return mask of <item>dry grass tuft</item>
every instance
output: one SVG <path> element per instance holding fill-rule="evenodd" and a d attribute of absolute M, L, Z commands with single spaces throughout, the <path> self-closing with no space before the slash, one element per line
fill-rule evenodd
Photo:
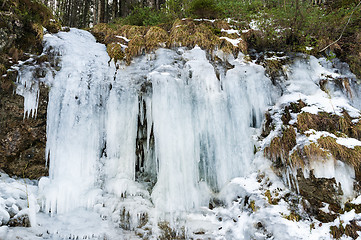
<path fill-rule="evenodd" d="M 244 54 L 247 54 L 248 50 L 248 45 L 246 41 L 242 39 L 241 39 L 239 43 L 238 42 L 238 47 L 240 51 Z"/>
<path fill-rule="evenodd" d="M 303 112 L 297 116 L 297 129 L 302 133 L 310 129 L 313 129 L 317 131 L 326 131 L 334 133 L 334 132 L 339 130 L 340 129 L 338 121 L 339 121 L 339 116 L 330 114 L 330 113 L 325 112 L 321 112 L 316 115 L 317 114 L 306 113 L 308 112 Z"/>
<path fill-rule="evenodd" d="M 116 36 L 118 35 L 116 35 L 112 33 L 107 35 L 104 38 L 103 43 L 107 45 L 113 43 L 120 43 L 126 45 L 127 43 L 128 42 L 123 39 Z"/>
<path fill-rule="evenodd" d="M 151 27 L 148 31 L 145 36 L 145 40 L 146 50 L 149 52 L 159 47 L 164 47 L 166 42 L 167 42 L 168 38 L 169 37 L 167 32 L 163 29 L 159 27 Z"/>
<path fill-rule="evenodd" d="M 196 25 L 195 32 L 190 36 L 191 42 L 191 47 L 193 47 L 197 45 L 203 49 L 212 51 L 214 49 L 218 46 L 219 42 L 219 38 L 213 34 L 213 33 L 205 24 L 201 24 L 197 26 Z"/>
<path fill-rule="evenodd" d="M 109 55 L 111 59 L 114 59 L 114 62 L 120 61 L 124 59 L 125 55 L 125 54 L 122 49 L 121 45 L 117 43 L 112 43 L 108 45 L 107 48 L 108 55 Z"/>
<path fill-rule="evenodd" d="M 329 154 L 325 151 L 320 148 L 317 144 L 313 143 L 307 145 L 302 148 L 297 148 L 297 150 L 292 153 L 290 157 L 290 162 L 292 163 L 292 167 L 296 169 L 301 168 L 303 169 L 306 166 L 312 161 L 319 161 L 323 159 L 327 159 L 329 158 Z"/>
<path fill-rule="evenodd" d="M 125 25 L 117 25 L 99 24 L 93 27 L 91 31 L 98 41 L 107 45 L 114 43 L 120 43 L 124 45 L 128 45 L 128 49 L 125 51 L 126 61 L 128 65 L 132 58 L 143 53 L 152 51 L 159 47 L 166 47 L 170 48 L 183 46 L 184 47 L 192 48 L 198 46 L 212 54 L 214 50 L 219 49 L 226 53 L 235 55 L 242 51 L 243 53 L 247 53 L 248 46 L 244 40 L 240 40 L 239 46 L 234 46 L 229 42 L 219 37 L 223 34 L 220 29 L 231 29 L 227 22 L 220 20 L 214 22 L 204 21 L 195 21 L 192 19 L 177 19 L 172 26 L 166 25 L 154 27 L 150 27 Z M 122 36 L 130 39 L 129 43 L 116 36 Z M 231 38 L 240 38 L 237 34 L 226 35 Z"/>
<path fill-rule="evenodd" d="M 279 166 L 283 165 L 284 163 L 288 163 L 289 159 L 289 153 L 296 145 L 296 134 L 295 130 L 291 127 L 290 127 L 283 131 L 281 138 L 280 137 L 276 137 L 271 141 L 270 146 L 265 148 L 264 152 L 267 157 L 273 161 L 276 165 L 276 167 Z"/>
<path fill-rule="evenodd" d="M 227 22 L 223 20 L 216 20 L 212 23 L 212 27 L 218 29 L 223 29 L 227 30 L 231 29 L 231 28 L 228 22 Z"/>
<path fill-rule="evenodd" d="M 177 19 L 174 23 L 170 32 L 170 35 L 168 41 L 168 47 L 169 47 L 190 46 L 191 42 L 190 36 L 194 33 L 195 26 L 196 26 L 194 22 L 189 19 L 181 20 Z"/>
<path fill-rule="evenodd" d="M 114 31 L 108 24 L 104 23 L 100 23 L 96 25 L 92 28 L 92 32 L 100 33 L 101 32 L 107 35 L 108 34 L 111 32 L 115 32 Z"/>
<path fill-rule="evenodd" d="M 304 112 L 298 115 L 297 119 L 297 123 L 296 125 L 298 130 L 302 133 L 310 129 L 313 129 L 317 131 L 327 131 L 336 135 L 340 135 L 344 134 L 352 138 L 361 139 L 361 125 L 360 121 L 357 123 L 352 123 L 352 119 L 345 110 L 342 117 L 337 115 L 324 112 L 321 112 L 316 115 L 310 113 Z"/>
<path fill-rule="evenodd" d="M 231 43 L 225 39 L 220 39 L 219 45 L 219 49 L 223 51 L 224 53 L 228 53 L 230 54 L 234 53 L 238 53 L 238 51 L 237 47 L 236 47 Z"/>
<path fill-rule="evenodd" d="M 141 26 L 140 26 L 125 25 L 121 26 L 116 29 L 116 33 L 119 35 L 124 36 L 130 40 L 136 37 L 142 36 L 142 37 L 146 34 L 147 30 L 147 27 Z"/>
<path fill-rule="evenodd" d="M 138 35 L 138 36 L 133 37 L 129 42 L 128 47 L 125 51 L 126 55 L 126 60 L 127 64 L 130 64 L 132 58 L 139 55 L 143 54 L 145 50 L 145 41 L 143 37 Z"/>
<path fill-rule="evenodd" d="M 340 160 L 353 166 L 356 168 L 360 166 L 361 160 L 361 147 L 357 146 L 354 149 L 346 147 L 337 143 L 335 138 L 329 137 L 322 137 L 318 139 L 318 143 L 320 147 L 329 151 L 335 158 L 335 159 Z"/>

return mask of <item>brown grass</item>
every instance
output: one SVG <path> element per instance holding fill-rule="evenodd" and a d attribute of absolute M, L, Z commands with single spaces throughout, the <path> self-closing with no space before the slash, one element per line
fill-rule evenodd
<path fill-rule="evenodd" d="M 325 151 L 320 148 L 317 144 L 314 143 L 310 143 L 312 144 L 307 145 L 302 148 L 297 148 L 297 150 L 292 153 L 290 157 L 290 162 L 291 160 L 292 165 L 295 169 L 302 168 L 302 169 L 306 166 L 312 161 L 320 161 L 321 159 L 325 159 L 329 158 L 329 154 Z"/>
<path fill-rule="evenodd" d="M 99 33 L 101 32 L 105 34 L 106 35 L 108 35 L 110 33 L 114 33 L 114 29 L 110 28 L 110 26 L 108 24 L 104 23 L 100 23 L 96 25 L 92 28 L 92 32 Z"/>
<path fill-rule="evenodd" d="M 271 141 L 270 146 L 265 148 L 264 152 L 266 156 L 272 160 L 277 165 L 282 163 L 288 163 L 289 159 L 289 153 L 296 145 L 296 134 L 295 130 L 291 127 L 287 128 L 283 132 L 281 137 L 276 137 Z"/>
<path fill-rule="evenodd" d="M 352 119 L 346 111 L 343 111 L 343 116 L 339 116 L 334 114 L 323 112 L 316 114 L 318 115 L 305 112 L 298 115 L 297 119 L 297 123 L 296 125 L 298 130 L 302 133 L 310 129 L 313 129 L 317 131 L 327 131 L 334 134 L 342 136 L 344 134 L 352 138 L 361 139 L 361 122 L 356 123 L 352 123 Z"/>
<path fill-rule="evenodd" d="M 145 40 L 146 50 L 149 52 L 157 48 L 163 46 L 164 48 L 166 41 L 167 43 L 168 37 L 169 37 L 167 32 L 163 29 L 159 27 L 151 27 L 148 31 L 145 36 Z"/>
<path fill-rule="evenodd" d="M 212 23 L 212 27 L 218 29 L 223 29 L 228 30 L 232 28 L 230 26 L 226 21 L 222 20 L 216 20 Z M 208 22 L 207 20 L 206 22 Z"/>
<path fill-rule="evenodd" d="M 325 131 L 332 132 L 338 131 L 340 130 L 339 119 L 341 117 L 325 112 L 320 112 L 317 114 L 318 115 L 305 112 L 303 112 L 298 115 L 297 120 L 297 129 L 302 133 L 310 129 L 313 129 L 317 131 Z"/>
<path fill-rule="evenodd" d="M 194 22 L 189 19 L 181 20 L 177 19 L 173 24 L 168 41 L 168 47 L 191 46 L 191 41 L 190 37 L 194 32 L 195 26 L 196 26 Z"/>
<path fill-rule="evenodd" d="M 116 34 L 123 36 L 131 40 L 132 39 L 136 37 L 142 36 L 143 37 L 146 33 L 148 29 L 147 28 L 147 27 L 142 26 L 124 25 L 116 28 Z"/>
<path fill-rule="evenodd" d="M 123 52 L 121 47 L 120 44 L 116 43 L 112 43 L 107 46 L 107 51 L 111 59 L 114 59 L 115 62 L 123 60 L 125 56 L 125 53 Z"/>
<path fill-rule="evenodd" d="M 128 49 L 127 47 L 125 51 L 126 55 L 126 60 L 127 64 L 130 64 L 132 58 L 135 56 L 142 55 L 145 50 L 145 41 L 143 37 L 138 35 L 138 36 L 133 37 L 130 41 L 128 45 Z"/>
<path fill-rule="evenodd" d="M 355 167 L 356 167 L 360 166 L 361 160 L 361 147 L 357 146 L 354 149 L 346 147 L 337 143 L 335 138 L 329 137 L 322 137 L 317 140 L 320 147 L 329 151 L 335 158 L 335 159 L 340 160 L 349 164 Z"/>

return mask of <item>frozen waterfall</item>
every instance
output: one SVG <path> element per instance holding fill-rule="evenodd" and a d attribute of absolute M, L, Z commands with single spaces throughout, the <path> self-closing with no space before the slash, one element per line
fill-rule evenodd
<path fill-rule="evenodd" d="M 47 130 L 46 159 L 49 166 L 49 177 L 23 183 L 4 174 L 0 175 L 2 189 L 10 183 L 17 187 L 6 193 L 6 202 L 0 195 L 0 219 L 10 220 L 10 214 L 1 210 L 6 206 L 14 208 L 11 202 L 19 201 L 18 214 L 28 215 L 32 227 L 23 231 L 21 227 L 15 231 L 1 226 L 0 235 L 15 239 L 18 230 L 25 240 L 42 239 L 112 239 L 269 239 L 316 239 L 329 233 L 330 223 L 310 229 L 311 220 L 295 222 L 287 220 L 295 207 L 291 191 L 284 184 L 291 184 L 289 175 L 296 177 L 296 171 L 288 167 L 282 181 L 272 170 L 272 162 L 264 158 L 263 150 L 287 126 L 294 127 L 299 115 L 291 111 L 289 123 L 284 123 L 285 109 L 300 100 L 306 103 L 301 112 L 316 113 L 321 111 L 341 116 L 344 110 L 358 122 L 361 99 L 359 82 L 344 63 L 337 60 L 332 61 L 303 54 L 286 55 L 272 52 L 233 56 L 216 50 L 211 54 L 198 47 L 191 49 L 183 47 L 168 49 L 161 48 L 154 52 L 135 57 L 129 66 L 110 60 L 105 48 L 88 32 L 71 28 L 70 32 L 44 35 L 44 51 L 47 61 L 37 65 L 37 56 L 14 66 L 18 73 L 16 93 L 24 97 L 24 118 L 36 117 L 40 91 L 43 83 L 50 89 L 47 113 Z M 323 178 L 336 178 L 345 193 L 353 197 L 354 169 L 334 159 L 320 163 L 311 163 L 304 171 L 305 177 L 313 169 L 314 175 Z M 274 60 L 281 63 L 280 76 L 272 81 L 267 76 L 265 62 Z M 297 147 L 303 147 L 326 133 L 309 130 L 310 136 L 296 135 Z M 261 128 L 266 110 L 272 117 L 271 132 L 264 135 Z M 351 147 L 361 145 L 359 141 L 333 135 L 339 144 Z M 279 194 L 278 204 L 270 203 L 269 194 Z"/>
<path fill-rule="evenodd" d="M 47 121 L 47 154 L 50 176 L 40 180 L 39 188 L 43 198 L 42 210 L 53 215 L 66 214 L 80 208 L 91 209 L 120 222 L 128 221 L 124 228 L 133 229 L 140 224 L 143 215 L 153 215 L 158 219 L 170 221 L 182 218 L 184 214 L 197 211 L 202 207 L 207 207 L 220 190 L 233 178 L 244 176 L 251 171 L 254 152 L 253 134 L 255 129 L 260 127 L 264 112 L 271 102 L 272 82 L 265 76 L 263 67 L 243 61 L 241 55 L 237 58 L 230 57 L 226 60 L 231 67 L 227 71 L 223 62 L 210 61 L 205 51 L 197 47 L 191 50 L 180 48 L 175 50 L 159 49 L 155 53 L 136 58 L 130 66 L 116 65 L 109 58 L 104 45 L 97 43 L 92 35 L 86 31 L 71 29 L 71 31 L 45 36 L 45 49 L 60 60 L 60 70 L 47 75 L 47 83 L 50 87 Z M 37 103 L 28 104 L 27 112 L 36 112 Z M 116 209 L 128 212 L 121 217 L 113 215 Z M 34 90 L 27 94 L 33 94 L 36 101 L 38 92 Z"/>

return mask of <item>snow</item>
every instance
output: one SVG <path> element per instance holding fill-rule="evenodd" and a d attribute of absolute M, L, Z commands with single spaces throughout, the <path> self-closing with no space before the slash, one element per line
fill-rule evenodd
<path fill-rule="evenodd" d="M 353 149 L 356 146 L 361 146 L 361 141 L 358 140 L 353 138 L 339 138 L 335 141 L 339 144 Z"/>
<path fill-rule="evenodd" d="M 237 33 L 235 34 L 240 35 L 239 30 L 234 29 L 230 29 L 226 30 L 222 28 L 221 31 L 222 32 L 226 32 L 228 34 L 232 34 Z"/>
<path fill-rule="evenodd" d="M 354 194 L 353 189 L 354 182 L 355 176 L 355 172 L 352 166 L 347 165 L 347 164 L 337 160 L 331 158 L 321 161 L 311 161 L 310 165 L 310 169 L 313 169 L 315 177 L 320 178 L 335 178 L 336 183 L 340 183 L 344 194 L 343 196 L 344 202 L 348 199 L 352 198 Z"/>
<path fill-rule="evenodd" d="M 30 220 L 31 226 L 36 226 L 36 221 L 35 214 L 39 211 L 39 207 L 37 202 L 35 198 L 35 195 L 37 192 L 36 182 L 27 180 L 26 179 L 22 180 L 23 179 L 16 180 L 10 177 L 6 174 L 0 171 L 0 226 L 8 223 L 11 218 L 16 218 L 23 215 L 28 215 Z M 0 238 L 2 233 L 4 234 L 6 228 L 2 228 L 0 231 Z"/>
<path fill-rule="evenodd" d="M 125 40 L 127 42 L 131 41 L 127 38 L 123 36 L 116 35 L 115 37 Z"/>
<path fill-rule="evenodd" d="M 257 30 L 261 30 L 259 28 L 259 24 L 257 20 L 253 20 L 249 23 L 250 29 Z"/>
<path fill-rule="evenodd" d="M 220 39 L 224 39 L 231 43 L 233 45 L 237 47 L 240 42 L 242 39 L 240 38 L 236 39 L 232 39 L 227 37 L 220 37 Z"/>
<path fill-rule="evenodd" d="M 306 106 L 308 107 L 303 107 L 302 110 L 303 112 L 307 112 L 313 114 L 318 114 L 319 110 L 320 109 L 316 106 Z"/>
<path fill-rule="evenodd" d="M 356 197 L 353 201 L 352 199 L 351 203 L 356 204 L 361 204 L 361 196 Z"/>

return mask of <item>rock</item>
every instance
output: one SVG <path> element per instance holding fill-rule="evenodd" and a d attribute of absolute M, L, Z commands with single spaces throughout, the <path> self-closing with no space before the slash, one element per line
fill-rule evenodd
<path fill-rule="evenodd" d="M 49 9 L 39 2 L 27 0 L 8 0 L 0 5 L 0 103 L 0 168 L 10 175 L 35 179 L 49 174 L 45 162 L 46 124 L 46 111 L 48 99 L 48 89 L 44 86 L 40 86 L 40 95 L 38 111 L 36 118 L 24 118 L 24 100 L 21 96 L 14 94 L 16 83 L 17 72 L 7 70 L 13 64 L 20 60 L 24 60 L 28 58 L 26 53 L 39 54 L 43 51 L 42 40 L 44 26 L 50 32 L 57 32 L 60 28 L 59 22 L 55 20 Z M 38 64 L 48 61 L 52 63 L 52 59 L 43 56 L 36 59 Z M 44 73 L 41 68 L 35 73 L 41 78 Z M 32 18 L 26 16 L 31 14 Z"/>
<path fill-rule="evenodd" d="M 11 227 L 29 227 L 31 226 L 28 214 L 24 213 L 20 214 L 19 212 L 19 214 L 14 217 L 15 218 L 10 219 L 10 220 L 7 225 Z"/>
<path fill-rule="evenodd" d="M 299 194 L 309 201 L 312 207 L 307 210 L 315 213 L 317 219 L 322 222 L 330 222 L 335 220 L 337 216 L 336 214 L 326 213 L 319 209 L 323 207 L 323 203 L 329 203 L 330 207 L 335 213 L 339 213 L 341 209 L 339 198 L 343 193 L 337 184 L 334 178 L 329 179 L 327 178 L 316 178 L 313 173 L 311 169 L 309 178 L 305 178 L 303 174 L 301 169 L 298 169 L 297 174 L 297 178 L 299 189 Z"/>
<path fill-rule="evenodd" d="M 43 86 L 40 89 L 40 96 L 37 118 L 24 118 L 23 100 L 22 96 L 16 95 L 9 91 L 1 88 L 0 93 L 0 168 L 10 175 L 14 175 L 28 178 L 35 179 L 48 175 L 48 170 L 45 164 L 46 127 L 46 113 L 48 98 L 48 89 Z"/>

